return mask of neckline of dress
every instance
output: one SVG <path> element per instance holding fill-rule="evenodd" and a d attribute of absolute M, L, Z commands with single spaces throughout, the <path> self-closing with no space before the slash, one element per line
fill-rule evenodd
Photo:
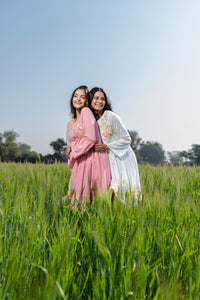
<path fill-rule="evenodd" d="M 74 121 L 72 122 L 75 122 L 79 120 L 81 115 L 77 118 L 72 120 Z"/>

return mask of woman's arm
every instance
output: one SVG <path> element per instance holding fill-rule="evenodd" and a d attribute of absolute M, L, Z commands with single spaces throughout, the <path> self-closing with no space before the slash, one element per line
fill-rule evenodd
<path fill-rule="evenodd" d="M 67 146 L 66 153 L 66 155 L 68 158 L 71 151 L 71 145 Z"/>
<path fill-rule="evenodd" d="M 105 144 L 100 143 L 96 143 L 94 147 L 94 148 L 96 152 L 108 151 L 109 149 L 107 145 Z"/>
<path fill-rule="evenodd" d="M 127 151 L 129 148 L 131 143 L 131 139 L 127 129 L 126 128 L 121 120 L 119 116 L 114 113 L 109 113 L 109 121 L 111 125 L 111 136 L 108 143 L 107 142 L 107 147 L 116 155 L 120 157 L 124 155 Z"/>
<path fill-rule="evenodd" d="M 71 144 L 69 138 L 69 133 L 71 129 L 72 123 L 72 121 L 70 121 L 67 126 L 67 147 L 66 154 L 68 158 L 68 162 L 67 160 L 69 168 L 72 169 L 74 165 L 75 161 L 73 157 L 71 155 Z"/>
<path fill-rule="evenodd" d="M 73 146 L 71 148 L 70 156 L 74 158 L 75 159 L 87 153 L 94 145 L 96 141 L 96 130 L 97 124 L 92 112 L 89 108 L 85 107 L 86 108 L 83 108 L 81 112 L 81 116 L 80 116 L 83 128 L 83 137 L 82 137 L 78 139 L 73 142 Z"/>

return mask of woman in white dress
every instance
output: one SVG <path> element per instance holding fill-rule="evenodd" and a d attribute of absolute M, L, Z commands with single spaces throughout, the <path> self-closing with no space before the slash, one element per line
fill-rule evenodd
<path fill-rule="evenodd" d="M 131 198 L 135 204 L 140 196 L 140 182 L 137 162 L 135 154 L 130 146 L 131 142 L 130 136 L 127 130 L 121 120 L 119 116 L 112 111 L 111 105 L 106 94 L 102 88 L 96 88 L 91 89 L 90 94 L 89 106 L 93 112 L 98 123 L 100 130 L 103 144 L 99 144 L 99 143 L 95 145 L 95 151 L 99 151 L 97 152 L 108 150 L 111 167 L 112 180 L 110 188 L 115 192 L 115 195 L 121 198 L 122 202 L 125 202 L 125 198 L 126 192 L 131 193 Z"/>

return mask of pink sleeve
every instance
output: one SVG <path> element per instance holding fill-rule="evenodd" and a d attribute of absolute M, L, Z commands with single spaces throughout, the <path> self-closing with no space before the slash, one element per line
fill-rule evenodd
<path fill-rule="evenodd" d="M 75 161 L 71 154 L 71 152 L 68 157 L 68 162 L 67 160 L 69 168 L 72 169 L 74 165 Z M 69 128 L 71 124 L 71 122 L 69 122 L 67 126 L 67 148 L 70 144 L 69 137 Z"/>
<path fill-rule="evenodd" d="M 70 152 L 68 159 L 68 162 L 67 160 L 69 168 L 72 169 L 74 165 L 75 161 L 75 160 L 72 156 Z"/>
<path fill-rule="evenodd" d="M 73 144 L 72 150 L 70 154 L 75 159 L 84 154 L 93 147 L 96 142 L 96 130 L 97 126 L 96 125 L 96 121 L 92 112 L 89 108 L 86 107 L 82 109 L 80 118 L 81 118 L 83 129 L 84 134 L 82 138 L 76 140 Z"/>
<path fill-rule="evenodd" d="M 71 122 L 71 120 L 67 125 L 67 148 L 70 144 L 69 137 L 69 130 Z"/>

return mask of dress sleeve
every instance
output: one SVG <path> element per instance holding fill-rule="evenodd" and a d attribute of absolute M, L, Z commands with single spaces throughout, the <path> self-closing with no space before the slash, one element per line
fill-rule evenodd
<path fill-rule="evenodd" d="M 84 154 L 93 147 L 96 142 L 96 131 L 97 125 L 95 125 L 96 121 L 92 112 L 90 109 L 85 107 L 85 108 L 82 109 L 80 118 L 83 126 L 83 136 L 73 142 L 72 149 L 70 157 L 72 157 L 75 159 L 79 157 Z"/>
<path fill-rule="evenodd" d="M 69 168 L 72 169 L 74 165 L 75 161 L 75 160 L 72 156 L 70 151 L 70 153 L 68 157 L 68 162 L 67 160 Z M 70 146 L 71 142 L 70 144 L 69 135 L 70 128 L 72 125 L 71 121 L 70 121 L 67 126 L 67 147 Z"/>
<path fill-rule="evenodd" d="M 126 153 L 129 148 L 131 143 L 131 139 L 129 134 L 126 128 L 118 115 L 114 114 L 110 114 L 109 116 L 111 124 L 112 124 L 112 136 L 111 140 L 107 145 L 112 152 L 119 157 L 121 157 Z"/>

